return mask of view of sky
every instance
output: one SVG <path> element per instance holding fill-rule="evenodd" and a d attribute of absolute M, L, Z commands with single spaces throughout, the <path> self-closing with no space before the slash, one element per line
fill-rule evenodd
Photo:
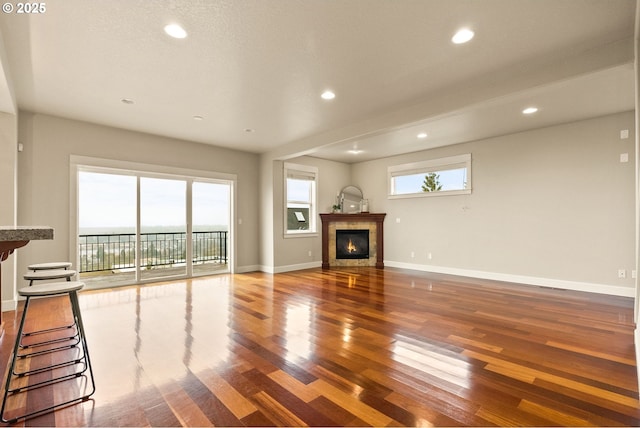
<path fill-rule="evenodd" d="M 300 202 L 311 202 L 311 187 L 313 182 L 309 180 L 303 180 L 297 179 L 287 178 L 287 199 Z"/>
<path fill-rule="evenodd" d="M 104 228 L 133 228 L 136 224 L 136 176 L 130 176 L 89 172 L 79 172 L 79 228 Z M 186 214 L 186 198 L 187 182 L 183 180 L 173 180 L 142 177 L 140 184 L 141 217 L 142 227 L 175 226 L 177 231 L 185 230 Z M 208 182 L 194 182 L 192 191 L 194 227 L 200 225 L 228 225 L 230 189 L 228 185 Z"/>
<path fill-rule="evenodd" d="M 467 172 L 466 168 L 460 168 L 458 169 L 454 169 L 435 172 L 439 175 L 438 181 L 442 186 L 442 191 L 451 190 L 460 190 L 465 188 L 465 184 L 467 180 L 466 173 Z M 400 194 L 421 193 L 426 174 L 424 172 L 419 174 L 397 176 L 394 178 L 395 194 Z"/>

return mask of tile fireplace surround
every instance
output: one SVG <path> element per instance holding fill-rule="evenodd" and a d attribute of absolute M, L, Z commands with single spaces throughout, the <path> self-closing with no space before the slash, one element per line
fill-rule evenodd
<path fill-rule="evenodd" d="M 322 222 L 322 269 L 328 269 L 332 267 L 349 266 L 374 266 L 381 269 L 384 268 L 384 251 L 383 224 L 386 213 L 356 213 L 352 214 L 338 213 L 320 214 Z M 336 229 L 350 229 L 354 230 L 363 229 L 369 229 L 369 259 L 336 259 Z"/>

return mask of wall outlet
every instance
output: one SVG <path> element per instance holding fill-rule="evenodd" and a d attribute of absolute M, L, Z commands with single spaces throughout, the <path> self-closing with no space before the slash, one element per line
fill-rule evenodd
<path fill-rule="evenodd" d="M 308 252 L 308 256 L 311 257 L 312 257 L 312 252 L 310 249 Z"/>
<path fill-rule="evenodd" d="M 400 223 L 400 218 L 399 217 L 395 219 L 396 223 Z"/>
<path fill-rule="evenodd" d="M 637 272 L 636 270 L 632 270 L 631 273 L 631 277 L 634 279 L 638 278 L 637 277 Z"/>
<path fill-rule="evenodd" d="M 427 258 L 428 260 L 432 260 L 432 253 L 430 252 L 427 253 Z"/>
<path fill-rule="evenodd" d="M 415 252 L 412 251 L 411 254 L 411 258 L 415 258 Z"/>
<path fill-rule="evenodd" d="M 627 153 L 624 153 L 620 154 L 620 161 L 621 163 L 625 163 L 629 162 L 629 154 Z"/>
<path fill-rule="evenodd" d="M 626 270 L 624 269 L 619 269 L 618 272 L 618 278 L 626 278 Z"/>
<path fill-rule="evenodd" d="M 627 129 L 620 131 L 620 139 L 628 139 L 629 137 L 629 130 Z"/>

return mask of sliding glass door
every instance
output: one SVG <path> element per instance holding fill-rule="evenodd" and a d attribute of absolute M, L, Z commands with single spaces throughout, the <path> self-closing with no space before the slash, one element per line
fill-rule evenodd
<path fill-rule="evenodd" d="M 197 275 L 212 273 L 220 270 L 224 266 L 228 266 L 229 257 L 230 203 L 230 185 L 222 183 L 200 182 L 193 182 L 192 189 L 192 225 L 193 273 Z"/>
<path fill-rule="evenodd" d="M 232 181 L 223 180 L 210 180 L 178 176 L 152 175 L 136 172 L 101 171 L 97 168 L 86 169 L 78 168 L 78 255 L 81 279 L 89 286 L 103 287 L 164 279 L 172 277 L 186 277 L 230 271 L 230 230 Z"/>
<path fill-rule="evenodd" d="M 140 267 L 140 280 L 147 280 L 170 276 L 182 276 L 186 274 L 187 260 L 187 227 L 186 198 L 187 182 L 182 180 L 140 177 L 140 225 L 139 229 Z"/>
<path fill-rule="evenodd" d="M 83 280 L 90 281 L 97 286 L 110 286 L 114 281 L 127 282 L 135 282 L 137 213 L 137 177 L 133 175 L 112 174 L 90 171 L 80 171 L 78 175 L 78 269 Z"/>

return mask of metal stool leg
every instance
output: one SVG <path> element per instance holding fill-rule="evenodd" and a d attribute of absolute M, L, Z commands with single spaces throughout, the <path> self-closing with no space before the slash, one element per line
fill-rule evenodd
<path fill-rule="evenodd" d="M 10 364 L 7 369 L 5 385 L 2 406 L 0 410 L 0 420 L 5 423 L 14 422 L 16 421 L 13 419 L 6 420 L 4 414 L 8 396 L 11 390 L 10 387 L 14 371 L 20 343 L 20 339 L 22 334 L 30 301 L 30 297 L 27 297 L 23 310 L 18 332 L 16 338 L 11 358 Z"/>
<path fill-rule="evenodd" d="M 16 339 L 10 364 L 8 368 L 4 394 L 0 414 L 0 419 L 6 423 L 14 423 L 21 419 L 27 419 L 32 417 L 39 416 L 69 405 L 87 400 L 96 390 L 94 376 L 89 353 L 77 292 L 84 284 L 76 282 L 69 287 L 63 283 L 55 284 L 51 295 L 62 294 L 68 294 L 73 316 L 73 323 L 77 331 L 77 343 L 71 347 L 78 347 L 80 355 L 68 361 L 30 370 L 22 373 L 15 373 L 16 360 L 21 357 L 26 358 L 48 352 L 56 352 L 62 349 L 71 349 L 64 347 L 21 355 L 19 353 L 21 340 L 31 296 L 27 294 L 25 305 Z M 84 392 L 78 397 L 17 416 L 6 418 L 5 413 L 8 398 L 11 394 L 15 394 L 69 380 L 85 376 Z M 68 367 L 81 364 L 80 370 L 42 381 L 11 389 L 12 379 L 28 379 L 28 375 L 46 372 L 63 367 Z M 43 291 L 34 295 L 48 295 Z"/>
<path fill-rule="evenodd" d="M 76 291 L 72 291 L 69 295 L 74 315 L 75 322 L 77 326 L 84 353 L 85 362 L 88 368 L 92 385 L 91 392 L 83 396 L 81 400 L 85 400 L 95 393 L 95 388 L 94 377 L 91 363 L 90 358 L 89 351 L 84 328 L 78 297 Z"/>

